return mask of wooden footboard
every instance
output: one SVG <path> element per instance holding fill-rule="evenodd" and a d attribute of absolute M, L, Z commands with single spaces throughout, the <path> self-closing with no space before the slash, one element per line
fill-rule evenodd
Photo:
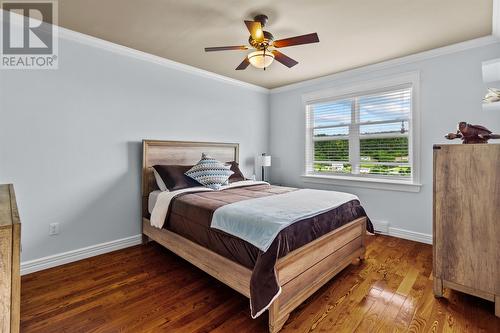
<path fill-rule="evenodd" d="M 366 218 L 360 218 L 340 228 L 335 230 L 312 242 L 292 252 L 279 260 L 276 266 L 279 282 L 282 288 L 282 293 L 273 303 L 269 309 L 269 332 L 278 332 L 287 320 L 290 313 L 292 311 L 339 272 L 350 264 L 357 258 L 363 259 L 365 251 Z"/>
<path fill-rule="evenodd" d="M 276 268 L 282 292 L 269 308 L 269 332 L 278 332 L 285 323 L 289 315 L 293 310 L 334 276 L 357 258 L 364 258 L 365 249 L 366 217 L 355 220 L 292 252 L 277 261 Z M 167 248 L 191 263 L 247 297 L 250 297 L 250 283 L 251 271 L 244 267 L 176 234 L 164 229 L 158 229 L 151 226 L 148 219 L 143 218 L 143 234 Z"/>

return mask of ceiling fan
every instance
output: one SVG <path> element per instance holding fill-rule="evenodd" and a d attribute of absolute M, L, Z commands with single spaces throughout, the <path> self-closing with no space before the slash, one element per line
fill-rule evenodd
<path fill-rule="evenodd" d="M 298 62 L 275 49 L 286 47 L 299 45 L 319 42 L 319 38 L 316 32 L 304 35 L 277 40 L 274 40 L 274 36 L 269 32 L 263 30 L 268 21 L 268 16 L 261 14 L 254 17 L 253 21 L 244 21 L 250 33 L 249 42 L 250 46 L 245 45 L 235 46 L 209 47 L 205 48 L 205 52 L 233 50 L 246 50 L 253 47 L 255 50 L 247 55 L 243 61 L 239 65 L 235 70 L 245 70 L 251 63 L 254 67 L 265 70 L 275 60 L 290 68 L 298 64 Z"/>

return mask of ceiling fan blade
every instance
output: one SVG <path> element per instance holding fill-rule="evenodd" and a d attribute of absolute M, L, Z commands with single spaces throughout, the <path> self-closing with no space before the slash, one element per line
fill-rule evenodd
<path fill-rule="evenodd" d="M 219 51 L 234 50 L 247 50 L 248 48 L 248 47 L 243 45 L 241 46 L 231 46 L 213 47 L 207 47 L 205 48 L 205 52 Z"/>
<path fill-rule="evenodd" d="M 298 62 L 291 58 L 276 50 L 273 50 L 272 53 L 277 61 L 290 68 L 298 64 Z"/>
<path fill-rule="evenodd" d="M 243 70 L 247 68 L 250 63 L 247 57 L 245 57 L 243 61 L 240 63 L 236 69 L 237 70 Z"/>
<path fill-rule="evenodd" d="M 252 21 L 248 21 L 246 20 L 244 21 L 252 37 L 255 41 L 260 42 L 264 40 L 264 36 L 262 26 L 260 22 Z"/>
<path fill-rule="evenodd" d="M 278 48 L 306 44 L 319 42 L 319 38 L 317 34 L 318 33 L 310 33 L 312 34 L 308 34 L 289 38 L 274 41 L 273 46 Z"/>

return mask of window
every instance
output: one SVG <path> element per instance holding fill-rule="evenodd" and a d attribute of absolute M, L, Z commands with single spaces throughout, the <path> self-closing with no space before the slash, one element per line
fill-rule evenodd
<path fill-rule="evenodd" d="M 318 176 L 359 180 L 366 181 L 415 183 L 418 178 L 418 168 L 415 162 L 417 155 L 414 151 L 414 121 L 413 116 L 414 84 L 410 82 L 387 87 L 365 90 L 336 97 L 329 97 L 306 101 L 306 176 Z"/>

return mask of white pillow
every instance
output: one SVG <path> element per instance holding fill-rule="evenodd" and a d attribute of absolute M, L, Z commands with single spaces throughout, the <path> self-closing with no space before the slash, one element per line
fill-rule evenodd
<path fill-rule="evenodd" d="M 162 191 L 168 191 L 168 189 L 166 185 L 161 177 L 155 169 L 153 167 L 153 171 L 154 175 L 158 188 Z"/>

